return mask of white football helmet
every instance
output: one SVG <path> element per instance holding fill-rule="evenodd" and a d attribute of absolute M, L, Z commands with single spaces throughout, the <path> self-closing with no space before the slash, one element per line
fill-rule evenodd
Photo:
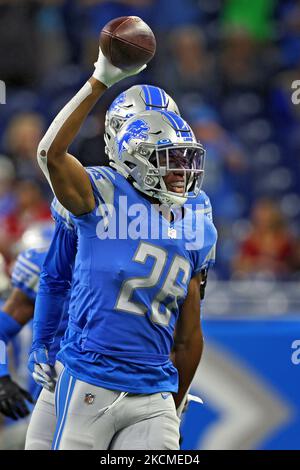
<path fill-rule="evenodd" d="M 113 147 L 113 141 L 124 122 L 136 114 L 148 110 L 168 110 L 180 115 L 177 105 L 171 97 L 162 89 L 158 87 L 150 85 L 136 85 L 123 92 L 113 101 L 106 114 L 105 121 L 105 129 L 104 138 L 106 146 L 105 150 L 109 158 Z"/>
<path fill-rule="evenodd" d="M 159 200 L 162 204 L 175 205 L 183 205 L 189 197 L 197 197 L 201 187 L 204 173 L 204 165 L 205 151 L 203 147 L 196 139 L 189 125 L 179 116 L 173 112 L 150 110 L 136 115 L 128 120 L 121 128 L 114 140 L 114 144 L 111 156 L 111 165 L 128 180 L 140 191 Z M 183 191 L 177 192 L 168 190 L 163 178 L 169 173 L 173 173 L 177 171 L 184 175 L 184 181 L 177 184 Z"/>

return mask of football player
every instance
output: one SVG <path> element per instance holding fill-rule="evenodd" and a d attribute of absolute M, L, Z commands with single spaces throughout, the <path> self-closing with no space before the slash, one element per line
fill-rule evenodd
<path fill-rule="evenodd" d="M 4 304 L 0 312 L 0 339 L 6 345 L 16 336 L 27 322 L 32 319 L 35 299 L 37 293 L 40 270 L 53 234 L 53 224 L 37 224 L 24 233 L 20 244 L 22 251 L 17 258 L 12 273 L 11 279 L 13 290 Z M 32 395 L 24 390 L 16 383 L 11 378 L 8 365 L 7 354 L 6 352 L 6 358 L 0 365 L 0 412 L 4 415 L 15 420 L 29 415 L 29 409 L 26 402 L 33 403 Z M 35 382 L 33 382 L 34 388 L 33 395 L 36 395 L 37 389 Z"/>
<path fill-rule="evenodd" d="M 174 113 L 151 110 L 128 119 L 114 140 L 113 165 L 115 170 L 102 167 L 85 170 L 67 150 L 92 107 L 108 87 L 129 74 L 111 65 L 100 52 L 93 76 L 57 116 L 39 146 L 38 155 L 39 163 L 61 204 L 73 214 L 73 219 L 78 231 L 78 251 L 75 265 L 79 270 L 80 283 L 76 292 L 76 318 L 84 318 L 85 325 L 82 331 L 76 331 L 61 352 L 65 366 L 56 387 L 56 399 L 58 419 L 53 445 L 53 449 L 106 449 L 110 446 L 117 449 L 177 449 L 179 437 L 176 407 L 182 403 L 201 357 L 203 342 L 199 316 L 201 271 L 207 267 L 209 257 L 216 240 L 216 231 L 211 221 L 202 214 L 199 230 L 201 243 L 188 243 L 194 234 L 193 228 L 196 222 L 195 211 L 182 209 L 155 214 L 157 204 L 182 206 L 188 197 L 196 197 L 199 192 L 203 175 L 204 150 L 196 140 L 189 126 Z M 145 223 L 154 218 L 163 234 L 156 238 L 144 236 L 139 239 L 118 234 L 116 240 L 104 235 L 112 226 L 112 210 L 128 219 L 128 214 L 120 201 L 123 194 L 131 205 L 143 205 L 151 216 L 144 218 Z M 173 363 L 169 360 L 176 323 Z M 187 233 L 181 234 L 183 220 Z M 123 226 L 118 217 L 119 230 Z M 182 235 L 177 240 L 177 231 Z"/>
<path fill-rule="evenodd" d="M 39 324 L 50 320 L 47 330 L 47 337 L 34 336 L 31 355 L 29 361 L 29 368 L 36 381 L 44 387 L 32 414 L 26 437 L 26 450 L 45 450 L 50 449 L 53 436 L 53 428 L 55 424 L 55 410 L 53 390 L 56 378 L 62 366 L 60 362 L 50 374 L 51 366 L 47 350 L 53 342 L 52 338 L 61 320 L 62 311 L 60 307 L 61 300 L 64 296 L 63 291 L 63 286 L 68 287 L 67 281 L 72 284 L 72 298 L 76 298 L 75 292 L 78 281 L 76 274 L 73 276 L 74 261 L 77 250 L 76 243 L 72 241 L 72 237 L 76 237 L 76 231 L 68 212 L 55 197 L 51 206 L 52 215 L 58 227 L 68 229 L 60 242 L 59 237 L 54 237 L 54 241 L 44 262 L 39 291 L 35 307 L 35 325 L 34 332 L 39 329 Z M 149 85 L 135 85 L 121 94 L 113 101 L 106 114 L 105 121 L 105 132 L 104 136 L 107 156 L 111 154 L 113 143 L 117 133 L 125 122 L 136 113 L 150 109 L 163 110 L 169 110 L 179 114 L 177 105 L 165 91 L 157 87 Z M 63 343 L 67 341 L 73 329 L 82 329 L 84 325 L 81 319 L 75 319 L 71 300 L 69 308 L 70 314 L 70 327 L 65 336 Z M 202 193 L 201 198 L 206 200 L 206 211 L 211 212 L 209 199 Z M 62 261 L 57 260 L 57 255 L 63 248 L 64 255 Z M 69 235 L 70 231 L 72 235 L 71 240 L 67 242 Z M 56 270 L 59 265 L 59 274 Z M 56 297 L 59 290 L 59 298 Z"/>
<path fill-rule="evenodd" d="M 6 344 L 15 338 L 22 329 L 33 317 L 35 303 L 39 285 L 42 266 L 47 256 L 50 244 L 50 252 L 49 257 L 54 268 L 56 278 L 60 277 L 60 286 L 56 285 L 55 300 L 50 307 L 59 309 L 61 321 L 56 326 L 52 342 L 47 352 L 46 365 L 41 377 L 39 367 L 33 371 L 33 377 L 40 385 L 44 385 L 44 377 L 47 371 L 47 379 L 56 373 L 53 367 L 56 361 L 56 354 L 59 348 L 61 338 L 66 330 L 68 305 L 71 283 L 68 279 L 64 279 L 72 268 L 70 264 L 76 250 L 77 237 L 75 237 L 73 228 L 71 224 L 57 222 L 57 217 L 54 200 L 51 210 L 56 223 L 36 224 L 26 231 L 22 237 L 20 245 L 23 251 L 17 258 L 12 274 L 12 281 L 13 291 L 2 307 L 0 314 L 0 339 Z M 42 388 L 31 380 L 28 386 L 29 393 L 23 389 L 11 379 L 7 359 L 0 366 L 0 412 L 6 416 L 16 420 L 29 414 L 32 407 L 28 407 L 26 402 L 33 403 L 32 395 L 36 400 Z M 48 417 L 47 426 L 55 428 L 56 419 L 54 411 L 52 420 Z M 61 365 L 57 363 L 56 369 L 60 369 Z"/>

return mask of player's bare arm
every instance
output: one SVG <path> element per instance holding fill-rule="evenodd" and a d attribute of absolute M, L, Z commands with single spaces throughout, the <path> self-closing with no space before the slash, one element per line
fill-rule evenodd
<path fill-rule="evenodd" d="M 82 165 L 75 157 L 68 153 L 68 149 L 91 110 L 108 87 L 126 77 L 140 72 L 145 66 L 125 71 L 113 66 L 104 56 L 100 48 L 93 75 L 79 91 L 60 112 L 54 120 L 39 145 L 38 150 L 38 161 L 56 196 L 63 206 L 75 215 L 80 215 L 92 211 L 95 205 L 92 189 L 89 179 Z"/>
<path fill-rule="evenodd" d="M 21 327 L 24 325 L 33 317 L 34 305 L 31 299 L 24 294 L 19 288 L 14 288 L 12 292 L 2 308 L 0 312 L 1 334 L 1 339 L 5 344 L 20 331 Z M 29 393 L 11 379 L 7 362 L 0 367 L 0 413 L 15 420 L 27 416 L 30 412 L 28 407 L 26 401 L 33 403 L 33 399 Z"/>
<path fill-rule="evenodd" d="M 10 316 L 22 326 L 26 324 L 33 316 L 34 308 L 34 304 L 32 300 L 27 296 L 18 288 L 14 288 L 9 297 L 6 301 L 2 308 L 3 312 Z"/>
<path fill-rule="evenodd" d="M 81 163 L 68 152 L 68 148 L 75 138 L 80 128 L 90 111 L 99 99 L 106 89 L 106 86 L 93 77 L 91 78 L 71 101 L 66 106 L 59 114 L 52 124 L 39 146 L 38 155 L 41 164 L 45 166 L 45 160 L 51 183 L 53 189 L 55 194 L 61 203 L 69 210 L 76 215 L 91 211 L 94 207 L 94 199 L 89 179 Z M 51 133 L 57 132 L 53 139 L 51 139 Z"/>
<path fill-rule="evenodd" d="M 177 394 L 173 394 L 175 402 L 176 408 L 181 404 L 189 388 L 201 359 L 204 344 L 200 318 L 200 291 L 201 273 L 191 279 L 188 290 L 187 296 L 181 310 L 176 326 L 172 356 L 172 360 L 178 371 L 179 377 L 179 388 Z"/>

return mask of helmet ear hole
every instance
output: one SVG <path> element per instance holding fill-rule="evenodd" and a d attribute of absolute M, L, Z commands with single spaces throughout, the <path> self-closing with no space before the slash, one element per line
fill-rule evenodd
<path fill-rule="evenodd" d="M 123 119 L 118 118 L 114 116 L 114 117 L 111 118 L 110 125 L 115 132 L 118 132 L 120 129 L 124 121 Z"/>
<path fill-rule="evenodd" d="M 156 168 L 158 167 L 157 156 L 156 152 L 154 150 L 153 152 L 149 159 L 149 163 L 150 163 Z"/>
<path fill-rule="evenodd" d="M 126 160 L 125 162 L 124 160 L 124 164 L 126 165 L 131 169 L 135 168 L 136 166 L 134 163 Z"/>
<path fill-rule="evenodd" d="M 146 176 L 145 180 L 144 180 L 146 185 L 154 189 L 160 187 L 160 181 L 159 177 L 155 176 L 151 175 L 153 176 Z"/>

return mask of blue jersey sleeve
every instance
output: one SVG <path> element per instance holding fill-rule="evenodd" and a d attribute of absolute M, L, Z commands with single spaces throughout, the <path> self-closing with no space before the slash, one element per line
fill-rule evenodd
<path fill-rule="evenodd" d="M 62 204 L 58 201 L 56 197 L 52 200 L 51 207 L 51 214 L 56 223 L 63 224 L 67 230 L 73 231 L 76 230 L 75 226 L 71 218 L 70 212 L 62 206 Z"/>
<path fill-rule="evenodd" d="M 115 180 L 116 176 L 114 171 L 110 168 L 104 167 L 98 166 L 100 167 L 90 167 L 86 168 L 89 178 L 91 182 L 96 201 L 97 202 L 106 204 L 108 206 L 113 205 L 114 200 Z"/>
<path fill-rule="evenodd" d="M 111 216 L 113 215 L 114 209 L 115 187 L 117 175 L 111 168 L 98 166 L 96 167 L 89 167 L 85 168 L 91 183 L 92 188 L 95 200 L 95 207 L 91 212 L 77 216 L 71 214 L 71 218 L 74 225 L 79 230 L 82 223 L 88 223 L 96 215 L 102 217 L 102 222 L 104 227 L 107 228 L 110 222 Z"/>
<path fill-rule="evenodd" d="M 76 231 L 67 227 L 64 221 L 56 217 L 56 224 L 54 236 L 43 265 L 40 277 L 40 286 L 35 305 L 34 319 L 33 324 L 33 348 L 42 344 L 48 346 L 52 343 L 56 332 L 65 311 L 65 301 L 69 296 L 71 285 L 73 269 L 77 248 L 77 238 Z"/>
<path fill-rule="evenodd" d="M 23 252 L 19 255 L 15 263 L 12 273 L 11 279 L 13 287 L 20 289 L 27 297 L 34 301 L 36 297 L 38 289 L 39 283 L 39 278 L 42 264 L 44 260 L 46 252 L 45 250 L 39 250 L 31 249 Z"/>

